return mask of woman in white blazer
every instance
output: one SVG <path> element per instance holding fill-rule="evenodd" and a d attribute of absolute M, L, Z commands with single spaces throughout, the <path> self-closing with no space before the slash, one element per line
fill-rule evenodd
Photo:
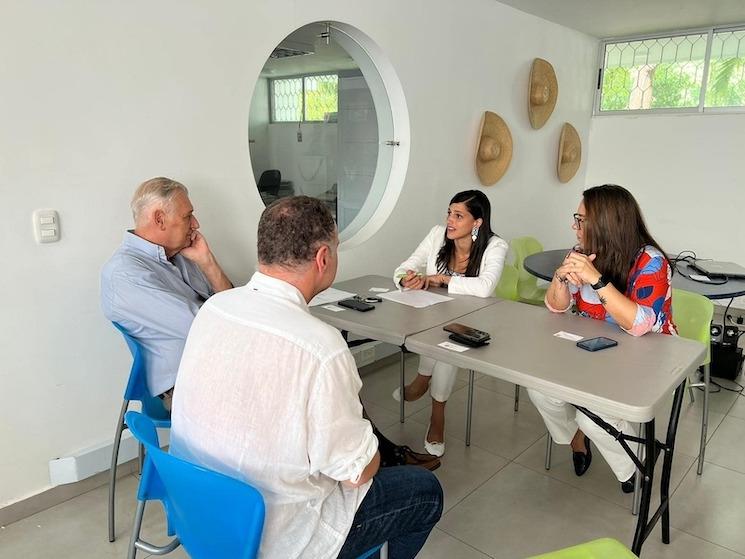
<path fill-rule="evenodd" d="M 405 289 L 426 289 L 430 287 L 447 287 L 449 293 L 482 297 L 492 297 L 499 281 L 509 244 L 492 232 L 490 224 L 491 210 L 489 200 L 483 192 L 474 190 L 457 193 L 451 200 L 447 212 L 446 226 L 438 225 L 433 228 L 410 257 L 394 271 L 394 281 L 397 287 Z M 405 401 L 419 400 L 429 389 L 432 399 L 431 419 L 423 442 L 428 453 L 438 456 L 444 455 L 444 439 L 445 405 L 452 391 L 457 371 L 456 367 L 420 356 L 418 374 L 414 381 L 405 387 Z M 400 391 L 397 387 L 393 394 L 394 399 L 400 400 Z"/>

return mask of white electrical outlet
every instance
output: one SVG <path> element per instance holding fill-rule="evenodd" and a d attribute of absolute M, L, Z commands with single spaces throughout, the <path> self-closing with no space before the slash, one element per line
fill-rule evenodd
<path fill-rule="evenodd" d="M 50 243 L 60 241 L 60 231 L 59 216 L 57 210 L 47 209 L 38 209 L 33 212 L 33 223 L 35 239 L 37 243 Z"/>

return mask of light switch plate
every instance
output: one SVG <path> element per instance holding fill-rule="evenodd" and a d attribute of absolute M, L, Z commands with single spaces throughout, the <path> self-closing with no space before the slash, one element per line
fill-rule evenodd
<path fill-rule="evenodd" d="M 47 209 L 38 209 L 33 212 L 33 219 L 34 235 L 37 243 L 50 243 L 60 241 L 60 229 L 59 216 L 57 210 Z"/>

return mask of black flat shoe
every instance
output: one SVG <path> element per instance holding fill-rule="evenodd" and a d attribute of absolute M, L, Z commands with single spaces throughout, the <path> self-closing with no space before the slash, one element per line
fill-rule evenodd
<path fill-rule="evenodd" d="M 633 493 L 635 484 L 636 472 L 628 480 L 621 482 L 621 488 L 622 492 L 627 494 L 629 493 Z"/>
<path fill-rule="evenodd" d="M 585 441 L 586 453 L 578 452 L 573 452 L 573 461 L 575 473 L 577 476 L 581 476 L 589 469 L 592 459 L 592 454 L 591 449 L 590 440 L 585 434 Z"/>
<path fill-rule="evenodd" d="M 623 482 L 620 482 L 622 491 L 627 494 L 629 493 L 633 493 L 634 491 L 636 471 L 629 479 Z M 658 445 L 655 449 L 655 459 L 654 457 L 655 466 L 661 451 L 661 449 Z"/>

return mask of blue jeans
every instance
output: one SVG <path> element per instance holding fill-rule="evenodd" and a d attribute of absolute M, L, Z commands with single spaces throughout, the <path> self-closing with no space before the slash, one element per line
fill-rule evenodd
<path fill-rule="evenodd" d="M 389 559 L 409 559 L 416 556 L 442 514 L 443 502 L 442 488 L 436 477 L 429 471 L 417 466 L 398 466 L 380 469 L 373 479 L 371 486 L 356 513 L 350 531 L 338 557 L 342 559 L 354 559 L 371 549 L 387 541 Z"/>

